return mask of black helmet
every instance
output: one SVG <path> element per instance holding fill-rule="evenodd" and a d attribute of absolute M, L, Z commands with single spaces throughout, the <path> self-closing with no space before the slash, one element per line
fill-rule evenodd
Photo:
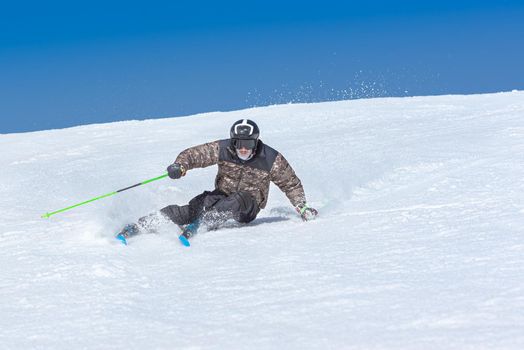
<path fill-rule="evenodd" d="M 257 145 L 260 132 L 258 127 L 256 123 L 251 120 L 247 119 L 241 119 L 234 123 L 230 129 L 230 133 L 231 143 L 234 148 L 239 149 L 243 147 L 249 149 L 256 150 Z"/>

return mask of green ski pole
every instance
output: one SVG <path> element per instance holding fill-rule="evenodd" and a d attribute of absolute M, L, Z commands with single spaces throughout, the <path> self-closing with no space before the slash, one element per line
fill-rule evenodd
<path fill-rule="evenodd" d="M 167 172 L 166 174 L 147 180 L 141 182 L 136 184 L 116 191 L 85 201 L 65 208 L 49 213 L 47 213 L 41 216 L 43 218 L 48 218 L 53 215 L 72 209 L 83 205 L 100 199 L 108 197 L 135 187 L 149 183 L 166 177 L 168 176 Z"/>

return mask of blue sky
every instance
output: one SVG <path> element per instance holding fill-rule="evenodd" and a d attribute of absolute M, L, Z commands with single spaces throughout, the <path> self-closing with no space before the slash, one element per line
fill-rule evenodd
<path fill-rule="evenodd" d="M 272 1 L 260 2 L 193 2 L 159 1 L 137 2 L 51 2 L 1 4 L 0 13 L 0 133 L 22 132 L 121 120 L 178 116 L 210 111 L 223 111 L 278 103 L 309 102 L 366 97 L 477 93 L 524 89 L 524 1 Z"/>

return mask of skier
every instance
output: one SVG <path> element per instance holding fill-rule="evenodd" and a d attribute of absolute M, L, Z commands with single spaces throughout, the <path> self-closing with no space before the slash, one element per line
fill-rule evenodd
<path fill-rule="evenodd" d="M 244 118 L 234 123 L 230 130 L 230 138 L 216 141 L 189 148 L 180 153 L 173 164 L 168 166 L 167 171 L 170 178 L 179 179 L 192 169 L 207 167 L 218 163 L 218 171 L 215 181 L 215 190 L 206 191 L 192 199 L 186 206 L 170 205 L 153 214 L 140 218 L 136 224 L 128 225 L 115 237 L 127 245 L 127 238 L 142 232 L 151 232 L 162 223 L 172 221 L 183 230 L 179 238 L 183 245 L 189 246 L 189 238 L 195 234 L 200 225 L 204 224 L 209 229 L 215 229 L 230 218 L 242 223 L 248 223 L 254 220 L 261 209 L 267 204 L 270 182 L 274 183 L 284 192 L 303 220 L 307 221 L 316 217 L 318 213 L 315 209 L 307 205 L 304 191 L 300 180 L 282 154 L 262 142 L 259 138 L 260 131 L 255 122 Z"/>

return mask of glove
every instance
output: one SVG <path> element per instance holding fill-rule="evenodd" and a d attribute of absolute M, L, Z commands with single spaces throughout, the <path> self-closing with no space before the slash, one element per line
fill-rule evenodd
<path fill-rule="evenodd" d="M 299 214 L 304 221 L 307 221 L 315 219 L 319 212 L 315 209 L 310 207 L 306 204 L 301 204 L 296 207 L 296 209 Z"/>
<path fill-rule="evenodd" d="M 172 179 L 178 179 L 185 175 L 186 171 L 184 167 L 181 165 L 177 163 L 173 163 L 167 167 L 168 176 Z"/>

